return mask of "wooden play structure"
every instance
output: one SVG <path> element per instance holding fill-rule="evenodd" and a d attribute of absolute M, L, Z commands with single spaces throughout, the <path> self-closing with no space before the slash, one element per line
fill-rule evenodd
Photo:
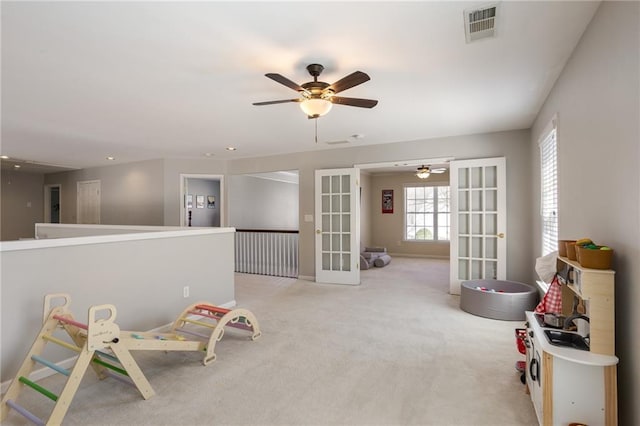
<path fill-rule="evenodd" d="M 64 294 L 52 294 L 45 296 L 43 326 L 18 372 L 8 389 L 2 400 L 0 420 L 5 420 L 10 407 L 32 422 L 39 425 L 55 425 L 61 423 L 88 367 L 91 366 L 100 379 L 110 376 L 135 386 L 140 392 L 143 398 L 147 399 L 154 395 L 154 391 L 128 350 L 125 346 L 119 344 L 120 330 L 114 322 L 116 315 L 116 308 L 112 305 L 93 306 L 88 310 L 88 324 L 83 324 L 75 320 L 69 309 L 70 297 Z M 45 422 L 16 401 L 23 389 L 33 389 L 55 402 L 53 410 Z M 66 382 L 59 396 L 28 378 L 37 364 L 51 369 L 67 377 Z M 79 354 L 72 369 L 68 370 L 41 357 L 47 343 L 53 343 Z M 56 331 L 65 331 L 72 343 L 53 336 Z M 105 319 L 97 319 L 95 314 L 105 310 L 110 315 Z M 65 304 L 51 308 L 51 301 L 62 298 Z"/>
<path fill-rule="evenodd" d="M 245 309 L 228 309 L 214 306 L 205 302 L 200 302 L 191 305 L 185 309 L 173 324 L 169 333 L 136 332 L 121 331 L 121 340 L 129 350 L 197 351 L 204 351 L 203 365 L 207 365 L 216 360 L 215 347 L 216 343 L 221 340 L 225 332 L 225 327 L 231 327 L 251 332 L 251 339 L 255 340 L 262 335 L 256 318 L 251 312 Z"/>
<path fill-rule="evenodd" d="M 89 365 L 100 379 L 111 377 L 137 388 L 145 400 L 156 394 L 130 352 L 135 350 L 204 351 L 203 365 L 207 365 L 216 359 L 215 344 L 222 339 L 226 326 L 249 331 L 253 341 L 261 335 L 257 320 L 251 312 L 245 309 L 225 309 L 203 302 L 188 306 L 173 324 L 169 333 L 160 333 L 121 331 L 115 322 L 116 308 L 112 305 L 101 305 L 89 307 L 87 325 L 76 321 L 68 308 L 72 299 L 66 294 L 49 294 L 44 298 L 44 319 L 42 328 L 14 379 L 2 399 L 0 421 L 6 418 L 11 408 L 36 425 L 60 425 Z M 33 389 L 56 403 L 47 420 L 43 420 L 16 401 L 21 393 L 25 389 Z M 59 395 L 28 379 L 36 365 L 41 365 L 68 377 Z M 46 344 L 52 343 L 79 354 L 72 369 L 68 370 L 42 357 Z M 54 336 L 55 332 L 66 333 L 66 340 Z M 59 306 L 52 306 L 52 301 L 63 301 Z"/>

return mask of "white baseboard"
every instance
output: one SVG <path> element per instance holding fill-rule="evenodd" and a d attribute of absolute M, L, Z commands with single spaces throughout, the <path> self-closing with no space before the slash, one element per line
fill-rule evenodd
<path fill-rule="evenodd" d="M 28 378 L 32 381 L 35 382 L 56 374 L 57 372 L 47 367 L 44 367 L 37 370 L 32 371 Z M 75 356 L 55 363 L 56 365 L 65 369 L 71 369 L 75 364 L 77 356 Z M 160 333 L 169 331 L 174 322 L 166 324 L 146 331 L 146 332 L 153 333 L 157 332 Z M 2 394 L 6 393 L 13 379 L 1 383 L 0 390 Z M 228 302 L 217 306 L 228 309 L 235 307 L 237 304 L 235 299 Z"/>
<path fill-rule="evenodd" d="M 390 252 L 389 254 L 390 256 L 410 258 L 418 258 L 433 259 L 446 260 L 450 260 L 450 256 L 430 255 L 414 254 L 398 253 L 394 253 Z"/>

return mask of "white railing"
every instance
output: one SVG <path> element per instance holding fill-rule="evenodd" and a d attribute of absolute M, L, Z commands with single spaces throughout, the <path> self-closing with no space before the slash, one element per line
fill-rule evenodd
<path fill-rule="evenodd" d="M 235 239 L 235 272 L 286 277 L 298 277 L 298 231 L 241 230 L 236 230 Z"/>

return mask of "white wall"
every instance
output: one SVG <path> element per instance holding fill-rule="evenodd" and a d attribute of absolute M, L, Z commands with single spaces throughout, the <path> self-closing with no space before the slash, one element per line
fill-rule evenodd
<path fill-rule="evenodd" d="M 173 230 L 176 231 L 185 229 L 181 227 L 147 226 L 127 225 L 105 225 L 83 224 L 65 224 L 35 223 L 35 235 L 36 239 L 46 239 L 69 238 L 90 236 L 128 234 Z"/>
<path fill-rule="evenodd" d="M 588 237 L 599 243 L 613 247 L 615 251 L 613 268 L 616 272 L 616 353 L 620 360 L 618 372 L 620 425 L 640 424 L 640 310 L 640 177 L 640 86 L 640 4 L 636 2 L 607 2 L 602 3 L 542 108 L 532 128 L 530 149 L 533 173 L 533 211 L 539 211 L 539 158 L 537 142 L 554 113 L 558 115 L 558 155 L 559 227 L 560 239 Z M 534 254 L 540 254 L 540 219 L 535 215 Z"/>
<path fill-rule="evenodd" d="M 70 293 L 72 301 L 71 309 L 79 321 L 86 323 L 88 307 L 107 303 L 115 305 L 118 312 L 116 322 L 122 329 L 144 331 L 172 323 L 187 305 L 203 300 L 219 305 L 234 303 L 234 231 L 229 228 L 214 228 L 91 237 L 5 242 L 0 247 L 2 292 L 1 307 L 1 381 L 10 380 L 19 367 L 42 324 L 44 295 L 51 293 Z M 74 356 L 69 351 L 55 350 L 46 358 L 55 362 Z M 183 298 L 183 286 L 190 286 L 190 297 Z"/>
<path fill-rule="evenodd" d="M 291 230 L 297 230 L 299 226 L 298 202 L 299 190 L 297 183 L 285 182 L 253 176 L 239 175 L 233 175 L 228 178 L 228 189 L 229 225 L 239 229 Z"/>

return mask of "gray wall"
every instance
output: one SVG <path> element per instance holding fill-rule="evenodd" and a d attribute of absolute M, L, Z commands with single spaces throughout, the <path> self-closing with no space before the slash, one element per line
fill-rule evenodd
<path fill-rule="evenodd" d="M 610 246 L 615 250 L 613 268 L 616 272 L 616 353 L 620 360 L 618 372 L 620 425 L 640 424 L 640 310 L 640 160 L 640 92 L 639 88 L 640 70 L 640 4 L 636 2 L 603 2 L 551 92 L 533 126 L 530 147 L 533 171 L 532 211 L 539 211 L 539 158 L 537 142 L 554 113 L 558 115 L 558 156 L 559 228 L 560 238 L 574 238 L 589 237 L 598 243 Z M 540 254 L 540 218 L 535 214 L 535 254 Z"/>
<path fill-rule="evenodd" d="M 8 171 L 2 170 L 1 174 L 0 219 L 0 240 L 6 241 L 34 237 L 34 223 L 43 221 L 44 199 L 43 185 L 44 181 L 44 175 L 36 173 L 28 173 L 17 171 Z"/>
<path fill-rule="evenodd" d="M 164 160 L 147 161 L 79 170 L 77 171 L 49 174 L 45 176 L 45 184 L 61 184 L 61 206 L 62 212 L 61 223 L 77 223 L 77 181 L 100 180 L 101 184 L 101 211 L 100 216 L 102 224 L 155 225 L 164 225 Z"/>
<path fill-rule="evenodd" d="M 220 197 L 220 180 L 192 178 L 187 178 L 187 194 L 191 194 L 193 198 L 193 206 L 191 209 L 192 215 L 191 226 L 198 227 L 220 227 L 220 210 L 222 207 L 222 201 Z M 207 202 L 207 196 L 215 196 L 215 204 L 214 208 L 209 208 Z M 200 195 L 204 197 L 204 208 L 197 208 L 197 196 Z"/>
<path fill-rule="evenodd" d="M 361 194 L 360 203 L 361 206 L 360 211 L 360 241 L 362 247 L 373 246 L 372 229 L 372 217 L 371 212 L 372 196 L 371 198 L 372 190 L 372 175 L 371 175 L 361 170 L 360 179 Z"/>
<path fill-rule="evenodd" d="M 241 229 L 295 230 L 299 228 L 299 208 L 298 203 L 299 189 L 297 184 L 252 176 L 236 175 L 228 178 L 229 225 Z"/>

